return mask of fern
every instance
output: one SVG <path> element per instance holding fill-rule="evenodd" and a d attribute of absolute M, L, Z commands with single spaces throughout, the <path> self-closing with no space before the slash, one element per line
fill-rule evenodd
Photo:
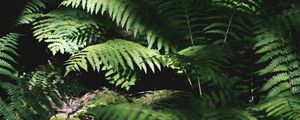
<path fill-rule="evenodd" d="M 283 14 L 281 19 L 283 24 L 284 24 L 286 28 L 287 28 L 291 31 L 294 30 L 298 32 L 299 32 L 299 29 L 296 28 L 299 26 L 299 19 L 298 19 L 300 11 L 299 12 L 299 8 L 297 5 L 296 7 L 289 9 L 281 11 L 284 12 L 281 14 Z"/>
<path fill-rule="evenodd" d="M 72 54 L 85 46 L 90 43 L 95 42 L 96 37 L 100 36 L 101 30 L 101 24 L 92 16 L 81 11 L 71 10 L 58 10 L 47 13 L 42 15 L 38 20 L 33 23 L 34 35 L 41 43 L 41 41 L 49 43 L 48 47 L 52 52 L 54 56 L 57 52 L 64 53 L 68 53 Z"/>
<path fill-rule="evenodd" d="M 88 72 L 89 64 L 94 71 L 106 70 L 106 77 L 110 79 L 110 78 L 114 79 L 111 81 L 117 85 L 121 84 L 122 87 L 128 89 L 129 86 L 133 85 L 136 79 L 136 74 L 134 70 L 141 70 L 147 73 L 149 67 L 154 73 L 156 68 L 160 69 L 161 67 L 159 57 L 160 54 L 157 51 L 146 48 L 136 43 L 130 42 L 125 40 L 117 39 L 115 40 L 111 40 L 101 44 L 90 46 L 77 53 L 70 58 L 70 60 L 66 61 L 66 74 L 72 71 L 79 71 L 82 69 Z"/>
<path fill-rule="evenodd" d="M 289 9 L 285 10 L 282 11 L 282 16 L 281 14 L 280 20 L 284 30 L 286 30 L 284 31 L 290 33 L 290 36 L 295 40 L 299 39 L 300 38 L 299 34 L 300 30 L 299 28 L 300 24 L 299 16 L 300 18 L 300 7 L 296 5 L 297 6 L 293 6 Z"/>
<path fill-rule="evenodd" d="M 277 119 L 294 120 L 298 120 L 300 117 L 299 111 L 300 113 L 299 105 L 300 107 L 299 97 L 295 96 L 286 96 L 284 97 L 277 97 L 270 99 L 267 100 L 262 103 L 261 103 L 254 108 L 254 110 L 259 111 L 266 113 L 265 116 L 270 118 L 271 119 Z"/>
<path fill-rule="evenodd" d="M 3 117 L 3 118 L 9 120 L 13 120 L 17 118 L 16 114 L 14 112 L 11 107 L 8 106 L 4 101 L 0 99 L 0 112 L 1 110 L 0 115 L 4 116 Z"/>
<path fill-rule="evenodd" d="M 293 47 L 289 39 L 287 39 L 275 29 L 270 28 L 261 26 L 255 34 L 257 35 L 255 39 L 257 42 L 255 46 L 257 54 L 263 54 L 263 56 L 259 59 L 257 63 L 268 63 L 266 67 L 262 69 L 257 72 L 260 76 L 271 75 L 266 84 L 262 88 L 263 91 L 269 91 L 267 97 L 273 97 L 280 94 L 296 94 L 299 92 L 297 88 L 299 81 L 300 72 L 299 71 L 299 65 L 298 61 L 297 56 L 294 52 Z"/>
<path fill-rule="evenodd" d="M 164 49 L 167 54 L 171 50 L 171 52 L 175 52 L 174 48 L 178 47 L 182 48 L 187 45 L 191 45 L 198 44 L 204 39 L 202 35 L 202 27 L 206 24 L 202 24 L 203 20 L 203 15 L 200 11 L 204 11 L 205 7 L 201 7 L 207 5 L 207 2 L 204 1 L 192 0 L 183 1 L 179 0 L 168 0 L 146 1 L 147 0 L 140 1 L 132 0 L 128 1 L 124 0 L 120 1 L 118 0 L 112 1 L 98 0 L 100 1 L 77 0 L 64 0 L 61 4 L 65 6 L 71 6 L 75 8 L 81 7 L 91 13 L 96 13 L 101 12 L 101 14 L 108 13 L 113 21 L 115 21 L 118 25 L 122 27 L 133 31 L 134 35 L 140 34 L 147 39 L 149 48 L 152 48 L 156 44 L 158 50 Z M 177 45 L 171 44 L 174 42 L 178 42 L 182 43 Z"/>
<path fill-rule="evenodd" d="M 10 33 L 0 38 L 0 75 L 7 76 L 12 78 L 16 78 L 15 73 L 14 75 L 15 70 L 13 66 L 11 65 L 17 63 L 13 57 L 16 56 L 18 56 L 18 53 L 16 51 L 18 43 L 17 42 L 18 38 L 22 35 L 15 33 Z"/>
<path fill-rule="evenodd" d="M 150 107 L 163 113 L 172 115 L 171 119 L 178 120 L 225 120 L 229 119 L 240 120 L 256 120 L 256 117 L 252 115 L 249 111 L 242 107 L 238 106 L 237 97 L 232 91 L 226 93 L 222 91 L 218 93 L 213 92 L 210 94 L 203 94 L 203 96 L 197 96 L 192 94 L 192 93 L 180 91 L 164 90 L 157 91 L 151 91 L 147 93 L 141 97 L 139 97 L 132 102 L 135 104 L 142 105 L 148 107 Z"/>
<path fill-rule="evenodd" d="M 42 102 L 46 106 L 50 108 L 46 108 L 50 110 L 53 102 L 54 103 L 59 104 L 61 96 L 61 92 L 63 91 L 58 91 L 61 83 L 61 77 L 57 74 L 59 73 L 51 71 L 49 72 L 43 71 L 42 69 L 38 69 L 40 70 L 34 72 L 29 75 L 30 78 L 31 76 L 29 83 L 30 83 L 29 88 L 30 86 L 29 90 L 34 93 L 39 94 L 37 97 L 37 99 L 41 99 L 38 101 Z"/>
<path fill-rule="evenodd" d="M 14 113 L 15 114 L 19 115 L 17 116 L 19 117 L 26 120 L 29 119 L 31 119 L 33 115 L 34 114 L 32 109 L 28 107 L 25 107 L 27 102 L 23 99 L 24 95 L 24 91 L 17 86 L 13 85 L 9 83 L 5 83 L 1 82 L 0 87 L 6 90 L 6 91 L 9 96 L 8 101 L 9 99 L 8 108 L 6 109 L 11 109 Z M 17 119 L 17 117 L 13 119 Z M 30 102 L 32 102 L 31 100 Z"/>
<path fill-rule="evenodd" d="M 166 22 L 161 23 L 165 24 L 168 29 L 167 31 L 171 30 L 175 32 L 171 34 L 174 37 L 167 40 L 171 41 L 180 40 L 181 45 L 177 45 L 178 47 L 183 48 L 190 45 L 196 45 L 202 42 L 203 39 L 206 39 L 201 35 L 203 34 L 202 29 L 205 24 L 203 22 L 203 18 L 205 14 L 197 12 L 198 11 L 204 11 L 206 7 L 201 7 L 206 4 L 208 4 L 204 1 L 192 0 L 181 1 L 183 0 L 163 0 L 157 5 L 158 7 L 157 8 L 159 12 L 157 14 Z"/>
<path fill-rule="evenodd" d="M 139 76 L 138 72 L 132 70 L 128 70 L 115 72 L 114 69 L 110 68 L 109 70 L 108 68 L 105 74 L 106 79 L 108 79 L 110 84 L 115 84 L 113 85 L 120 86 L 122 88 L 126 88 L 124 89 L 129 90 L 131 85 L 132 86 L 136 84 L 135 83 L 138 79 L 139 81 Z M 105 67 L 104 69 L 106 69 Z"/>
<path fill-rule="evenodd" d="M 213 92 L 203 94 L 198 101 L 200 105 L 198 105 L 200 108 L 199 112 L 204 120 L 225 120 L 229 119 L 236 120 L 257 120 L 257 118 L 252 114 L 250 110 L 247 109 L 247 105 L 245 105 L 239 100 L 238 96 L 240 93 L 236 91 L 232 90 L 224 89 L 217 89 L 219 90 L 211 91 Z"/>
<path fill-rule="evenodd" d="M 21 15 L 17 21 L 16 25 L 29 24 L 33 22 L 39 17 L 41 16 L 41 11 L 45 9 L 46 7 L 44 1 L 45 0 L 29 0 L 26 4 L 23 10 Z"/>
<path fill-rule="evenodd" d="M 259 5 L 260 1 L 261 0 L 212 0 L 212 3 L 216 5 L 222 6 L 230 9 L 243 12 L 249 14 L 259 14 L 261 12 L 260 3 Z"/>
<path fill-rule="evenodd" d="M 219 86 L 223 88 L 228 87 L 229 79 L 221 69 L 223 66 L 229 62 L 228 60 L 232 57 L 233 53 L 228 49 L 222 47 L 211 45 L 197 45 L 199 46 L 195 46 L 189 47 L 178 52 L 178 55 L 170 58 L 170 60 L 168 63 L 171 68 L 180 70 L 177 72 L 186 74 L 188 79 L 190 80 L 190 84 L 194 83 L 195 82 L 209 83 L 209 82 Z"/>
<path fill-rule="evenodd" d="M 163 47 L 165 48 L 165 51 L 169 51 L 170 47 L 172 47 L 168 41 L 166 40 L 168 37 L 160 32 L 158 27 L 157 26 L 159 25 L 153 25 L 153 21 L 160 20 L 155 18 L 154 19 L 154 15 L 156 11 L 154 12 L 152 8 L 156 5 L 152 2 L 146 1 L 140 1 L 130 0 L 132 1 L 120 0 L 109 1 L 101 0 L 97 1 L 81 0 L 66 0 L 61 3 L 61 5 L 67 6 L 71 6 L 74 8 L 81 7 L 86 10 L 90 13 L 96 13 L 101 12 L 101 14 L 103 14 L 107 11 L 108 13 L 115 22 L 122 27 L 126 28 L 128 31 L 129 29 L 133 30 L 135 37 L 138 33 L 142 33 L 142 32 L 146 33 L 148 42 L 149 43 L 149 47 L 152 47 L 153 43 L 157 42 L 157 46 L 159 50 Z M 148 15 L 153 15 L 153 20 L 147 19 L 150 17 Z"/>
<path fill-rule="evenodd" d="M 38 70 L 26 75 L 20 79 L 16 79 L 16 86 L 10 83 L 0 82 L 0 87 L 6 91 L 8 95 L 8 99 L 2 109 L 6 111 L 8 115 L 13 113 L 8 113 L 11 111 L 15 114 L 15 118 L 9 120 L 21 119 L 28 120 L 37 119 L 35 118 L 43 119 L 47 119 L 49 115 L 54 113 L 53 104 L 60 105 L 60 99 L 63 91 L 57 91 L 61 89 L 58 87 L 63 87 L 62 82 L 57 72 L 51 71 L 53 69 L 48 69 L 48 71 L 43 71 L 40 67 Z"/>
<path fill-rule="evenodd" d="M 245 43 L 249 41 L 250 41 L 251 37 L 250 35 L 251 31 L 250 27 L 247 23 L 248 16 L 246 16 L 242 13 L 237 11 L 228 10 L 223 8 L 214 6 L 209 6 L 212 8 L 207 8 L 206 12 L 207 14 L 204 18 L 204 22 L 206 22 L 207 23 L 202 30 L 206 39 L 208 39 L 205 41 L 216 45 L 221 45 L 231 47 L 235 49 L 236 50 L 241 51 L 245 50 Z M 219 11 L 222 10 L 221 12 Z"/>
<path fill-rule="evenodd" d="M 257 120 L 257 118 L 252 115 L 252 114 L 245 110 L 237 108 L 232 108 L 230 109 L 220 109 L 216 110 L 208 111 L 207 112 L 205 115 L 204 119 L 207 120 L 230 120 L 228 119 L 233 120 Z"/>
<path fill-rule="evenodd" d="M 16 80 L 17 79 L 18 79 L 15 73 L 16 71 L 13 65 L 18 63 L 16 61 L 13 57 L 18 56 L 18 53 L 16 52 L 18 44 L 17 42 L 19 37 L 22 35 L 20 34 L 14 33 L 10 33 L 0 38 L 0 75 L 2 76 L 11 78 Z M 15 113 L 14 108 L 15 106 L 10 104 L 4 103 L 6 102 L 1 99 L 0 100 L 0 107 L 1 111 L 0 113 L 5 119 L 12 120 L 18 119 L 18 115 Z M 13 87 L 11 84 L 0 81 L 0 88 L 3 89 L 13 89 Z M 9 93 L 11 93 L 15 90 L 10 90 Z"/>
<path fill-rule="evenodd" d="M 170 119 L 175 120 L 197 120 L 201 119 L 201 115 L 199 113 L 199 109 L 197 108 L 200 108 L 198 104 L 195 104 L 195 100 L 193 95 L 191 93 L 187 92 L 170 90 L 157 90 L 153 91 L 149 91 L 141 95 L 141 97 L 138 96 L 137 98 L 133 100 L 133 103 L 139 105 L 147 107 L 149 107 L 162 113 L 170 116 L 169 120 Z"/>

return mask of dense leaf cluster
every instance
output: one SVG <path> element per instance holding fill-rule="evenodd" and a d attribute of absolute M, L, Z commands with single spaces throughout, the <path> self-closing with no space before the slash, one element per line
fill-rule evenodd
<path fill-rule="evenodd" d="M 296 120 L 300 119 L 300 100 L 299 96 L 300 90 L 299 45 L 300 33 L 300 11 L 299 0 L 279 0 L 273 1 L 263 0 L 142 0 L 28 0 L 21 14 L 9 34 L 0 37 L 0 88 L 1 95 L 0 102 L 0 118 L 9 120 L 56 119 L 66 119 L 141 120 L 263 120 Z M 48 62 L 33 70 L 26 71 L 21 63 L 23 56 L 19 50 L 20 43 L 25 39 L 29 41 L 35 41 L 47 46 L 42 49 L 48 52 L 50 57 L 46 58 Z M 166 68 L 177 74 L 168 81 L 169 86 L 176 80 L 190 85 L 184 90 L 156 90 L 152 88 L 148 91 L 129 91 L 135 87 L 145 82 L 143 78 L 163 72 Z M 96 73 L 102 82 L 96 89 L 84 86 L 92 78 L 81 78 L 88 73 Z M 61 55 L 68 60 L 61 60 Z M 38 55 L 31 59 L 38 59 Z"/>

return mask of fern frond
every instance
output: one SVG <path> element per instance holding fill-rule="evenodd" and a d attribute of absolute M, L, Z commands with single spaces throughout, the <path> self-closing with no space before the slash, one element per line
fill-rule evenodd
<path fill-rule="evenodd" d="M 260 10 L 261 8 L 259 2 L 256 0 L 212 0 L 212 2 L 213 4 L 229 8 L 230 9 L 237 11 L 239 11 L 249 14 L 258 14 L 262 11 Z"/>
<path fill-rule="evenodd" d="M 189 47 L 178 52 L 178 56 L 173 57 L 169 62 L 169 66 L 170 66 L 175 69 L 179 69 L 179 72 L 184 73 L 188 75 L 187 77 L 193 81 L 199 81 L 199 80 L 203 83 L 212 82 L 220 87 L 224 88 L 227 85 L 229 85 L 227 79 L 228 81 L 228 79 L 224 73 L 220 70 L 224 64 L 228 63 L 228 60 L 233 56 L 232 51 L 223 47 L 211 45 L 204 46 L 200 45 L 196 46 Z"/>
<path fill-rule="evenodd" d="M 67 10 L 58 10 L 43 14 L 41 18 L 33 23 L 34 35 L 41 43 L 41 41 L 49 43 L 48 47 L 52 52 L 54 56 L 57 52 L 64 53 L 68 53 L 72 54 L 79 50 L 79 48 L 82 48 L 88 44 L 94 42 L 96 38 L 100 35 L 101 31 L 100 24 L 96 19 L 96 18 L 82 11 L 76 10 L 71 10 L 65 9 Z"/>
<path fill-rule="evenodd" d="M 199 112 L 202 116 L 204 120 L 257 120 L 257 119 L 248 109 L 247 111 L 247 106 L 240 106 L 241 104 L 239 99 L 238 96 L 240 93 L 236 91 L 232 90 L 224 89 L 218 89 L 220 90 L 213 91 L 209 93 L 206 93 L 201 96 L 200 95 L 200 100 L 198 101 L 200 105 L 198 105 L 200 108 Z"/>
<path fill-rule="evenodd" d="M 61 89 L 58 87 L 66 87 L 62 83 L 61 79 L 56 71 L 52 71 L 52 69 L 47 68 L 47 71 L 44 71 L 40 68 L 30 74 L 26 74 L 24 78 L 16 79 L 16 85 L 11 84 L 7 82 L 0 82 L 0 87 L 5 90 L 8 96 L 6 103 L 10 110 L 20 119 L 29 120 L 36 118 L 43 119 L 48 119 L 49 114 L 54 114 L 53 104 L 60 105 L 60 101 L 61 97 L 65 91 L 57 91 Z M 16 119 L 11 119 L 14 120 Z"/>
<path fill-rule="evenodd" d="M 174 39 L 179 40 L 182 45 L 177 45 L 182 48 L 184 45 L 184 47 L 188 45 L 196 45 L 202 42 L 203 39 L 206 39 L 201 35 L 203 34 L 202 29 L 206 24 L 203 22 L 203 18 L 205 14 L 206 13 L 196 12 L 199 11 L 204 11 L 205 9 L 206 8 L 201 6 L 206 6 L 206 2 L 205 1 L 193 0 L 188 0 L 184 1 L 180 0 L 161 0 L 163 1 L 158 4 L 158 8 L 157 8 L 159 11 L 158 15 L 166 22 L 162 22 L 163 24 L 167 24 L 169 26 L 167 26 L 169 30 L 168 31 L 172 30 L 175 33 L 172 33 L 173 38 L 170 38 L 170 40 Z"/>
<path fill-rule="evenodd" d="M 132 86 L 135 85 L 135 82 L 140 79 L 139 78 L 138 72 L 137 72 L 133 70 L 128 70 L 115 72 L 114 69 L 110 68 L 112 69 L 108 69 L 105 74 L 105 78 L 110 81 L 109 82 L 109 83 L 114 84 L 116 86 L 120 86 L 122 88 L 126 88 L 124 89 L 129 90 L 131 85 Z"/>
<path fill-rule="evenodd" d="M 7 104 L 9 107 L 14 113 L 16 115 L 21 118 L 26 119 L 30 119 L 32 118 L 34 113 L 32 109 L 28 107 L 26 107 L 26 103 L 27 103 L 25 99 L 23 99 L 25 95 L 24 96 L 24 92 L 21 88 L 20 90 L 20 86 L 16 86 L 9 83 L 7 83 L 1 82 L 0 85 L 1 88 L 5 89 L 7 93 L 9 96 L 8 100 L 11 102 L 7 103 Z M 18 79 L 17 81 L 19 81 Z M 30 102 L 32 102 L 31 100 Z"/>
<path fill-rule="evenodd" d="M 262 88 L 263 91 L 269 91 L 267 97 L 273 97 L 282 93 L 285 94 L 289 93 L 290 94 L 295 94 L 300 92 L 295 89 L 299 85 L 295 84 L 299 81 L 300 74 L 299 63 L 297 55 L 294 51 L 291 40 L 283 35 L 283 33 L 271 27 L 261 26 L 258 25 L 255 33 L 256 35 L 255 39 L 257 43 L 254 47 L 257 54 L 263 54 L 263 56 L 259 59 L 257 63 L 268 63 L 265 67 L 258 71 L 257 72 L 259 76 L 271 76 L 267 78 L 269 78 Z"/>
<path fill-rule="evenodd" d="M 88 71 L 89 66 L 95 71 L 99 71 L 103 70 L 107 71 L 106 73 L 106 77 L 114 79 L 113 83 L 118 84 L 124 87 L 128 86 L 133 85 L 136 79 L 136 74 L 134 70 L 138 69 L 144 71 L 146 74 L 149 68 L 154 72 L 156 68 L 160 69 L 161 67 L 159 58 L 160 54 L 156 51 L 144 47 L 139 44 L 124 40 L 118 39 L 114 39 L 116 40 L 111 40 L 101 44 L 90 46 L 85 48 L 81 51 L 75 54 L 65 63 L 66 67 L 66 74 L 72 71 L 79 71 L 82 69 Z M 128 79 L 132 79 L 129 82 Z"/>
<path fill-rule="evenodd" d="M 43 11 L 46 7 L 44 2 L 46 1 L 42 0 L 29 0 L 25 5 L 21 15 L 17 21 L 16 25 L 29 24 L 33 22 L 39 17 L 41 16 L 42 9 Z"/>
<path fill-rule="evenodd" d="M 133 32 L 135 36 L 138 34 L 143 33 L 141 32 L 146 33 L 150 49 L 155 42 L 157 43 L 157 47 L 159 50 L 164 47 L 165 51 L 169 51 L 169 49 L 173 49 L 168 40 L 167 39 L 169 36 L 162 34 L 158 27 L 159 25 L 152 21 L 157 21 L 160 19 L 156 19 L 155 12 L 158 12 L 157 11 L 153 9 L 155 6 L 154 2 L 145 1 L 123 0 L 113 0 L 109 1 L 103 0 L 92 1 L 86 0 L 66 0 L 61 3 L 61 5 L 67 6 L 71 6 L 75 8 L 81 7 L 90 13 L 96 13 L 101 12 L 102 16 L 106 11 L 111 17 L 114 22 L 118 23 L 116 24 L 128 30 L 130 29 L 134 31 Z M 154 18 L 150 19 L 148 18 L 150 14 Z"/>
<path fill-rule="evenodd" d="M 9 120 L 13 120 L 17 119 L 16 115 L 11 107 L 5 103 L 1 98 L 0 101 L 0 115 L 2 115 L 4 119 Z"/>
<path fill-rule="evenodd" d="M 267 100 L 255 107 L 255 110 L 265 112 L 267 117 L 275 118 L 277 119 L 294 120 L 298 120 L 300 117 L 300 106 L 299 97 L 289 96 L 285 96 L 283 97 L 279 97 Z"/>
<path fill-rule="evenodd" d="M 17 44 L 18 38 L 22 35 L 15 33 L 10 33 L 0 38 L 0 75 L 8 76 L 9 77 L 16 78 L 16 76 L 14 74 L 15 70 L 12 64 L 16 64 L 16 62 L 14 58 L 13 57 L 18 55 L 16 51 L 18 43 Z"/>
<path fill-rule="evenodd" d="M 202 42 L 201 40 L 206 39 L 202 36 L 203 32 L 202 29 L 205 24 L 203 21 L 203 17 L 205 13 L 199 12 L 197 11 L 204 11 L 208 3 L 206 1 L 192 0 L 180 1 L 182 0 L 168 0 L 148 1 L 144 0 L 140 1 L 132 0 L 118 0 L 110 1 L 100 0 L 96 1 L 80 0 L 65 0 L 60 4 L 66 6 L 70 6 L 74 8 L 80 7 L 87 10 L 88 12 L 95 13 L 101 12 L 101 14 L 106 13 L 110 15 L 111 19 L 115 21 L 118 25 L 122 27 L 133 31 L 134 35 L 140 34 L 147 39 L 150 48 L 156 44 L 158 50 L 163 48 L 167 52 L 171 49 L 173 53 L 174 46 L 178 47 L 182 48 L 187 45 L 194 45 L 198 44 Z M 183 43 L 179 45 L 174 45 L 173 42 L 178 42 Z"/>

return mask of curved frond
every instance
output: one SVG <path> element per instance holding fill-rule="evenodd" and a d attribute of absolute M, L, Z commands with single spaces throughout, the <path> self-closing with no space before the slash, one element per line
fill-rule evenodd
<path fill-rule="evenodd" d="M 10 33 L 0 38 L 0 75 L 8 76 L 9 77 L 16 78 L 16 76 L 14 74 L 15 70 L 12 64 L 16 64 L 17 63 L 13 57 L 16 56 L 18 56 L 18 53 L 16 51 L 18 43 L 17 44 L 18 38 L 22 35 L 15 33 Z"/>
<path fill-rule="evenodd" d="M 38 20 L 33 23 L 34 35 L 41 43 L 41 41 L 49 43 L 48 47 L 54 55 L 58 52 L 63 53 L 68 53 L 72 54 L 82 48 L 88 44 L 93 42 L 100 35 L 101 31 L 101 25 L 96 19 L 96 18 L 82 11 L 76 10 L 71 10 L 65 9 L 67 10 L 58 10 L 47 13 L 42 15 Z"/>
<path fill-rule="evenodd" d="M 267 65 L 256 73 L 260 76 L 269 76 L 266 82 L 262 88 L 263 91 L 268 91 L 267 97 L 272 97 L 276 96 L 280 94 L 295 94 L 299 93 L 298 86 L 300 74 L 299 63 L 297 55 L 294 51 L 294 47 L 293 47 L 289 38 L 284 37 L 282 33 L 278 32 L 275 28 L 260 26 L 257 24 L 257 28 L 255 33 L 256 37 L 255 38 L 257 42 L 254 46 L 257 54 L 262 54 L 263 56 L 259 59 L 257 63 L 267 63 Z"/>
<path fill-rule="evenodd" d="M 33 22 L 39 17 L 41 16 L 41 12 L 46 8 L 45 3 L 45 1 L 43 0 L 29 0 L 24 7 L 24 8 L 21 15 L 17 21 L 16 25 L 27 24 L 29 24 Z"/>

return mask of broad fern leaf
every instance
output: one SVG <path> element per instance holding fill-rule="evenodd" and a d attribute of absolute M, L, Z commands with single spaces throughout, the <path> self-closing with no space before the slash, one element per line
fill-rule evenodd
<path fill-rule="evenodd" d="M 128 86 L 133 85 L 136 79 L 136 75 L 135 71 L 140 70 L 143 70 L 146 74 L 149 68 L 155 73 L 156 68 L 161 69 L 160 60 L 160 55 L 157 51 L 146 48 L 139 44 L 124 40 L 118 39 L 114 39 L 116 40 L 111 40 L 104 43 L 86 47 L 86 48 L 75 54 L 65 63 L 66 67 L 66 74 L 72 71 L 79 71 L 83 69 L 88 72 L 89 66 L 95 71 L 99 71 L 103 70 L 107 71 L 105 77 L 113 79 L 112 83 L 119 85 L 119 84 L 124 87 Z M 127 80 L 132 79 L 129 81 Z"/>

